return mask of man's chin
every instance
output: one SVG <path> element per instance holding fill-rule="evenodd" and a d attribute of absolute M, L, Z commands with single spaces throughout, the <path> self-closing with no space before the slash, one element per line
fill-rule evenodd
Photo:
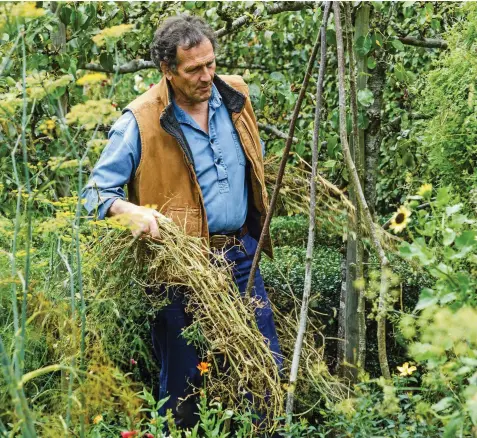
<path fill-rule="evenodd" d="M 211 96 L 211 90 L 207 92 L 200 93 L 197 95 L 195 100 L 199 103 L 200 102 L 208 101 Z"/>

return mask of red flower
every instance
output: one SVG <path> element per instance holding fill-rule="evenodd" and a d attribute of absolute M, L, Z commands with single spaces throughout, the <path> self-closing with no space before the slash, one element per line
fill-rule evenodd
<path fill-rule="evenodd" d="M 149 88 L 151 88 L 156 84 L 153 83 L 152 82 L 149 86 Z"/>
<path fill-rule="evenodd" d="M 130 364 L 134 366 L 137 365 L 137 361 L 135 359 L 131 358 L 130 360 Z"/>
<path fill-rule="evenodd" d="M 125 431 L 121 432 L 121 438 L 130 438 L 136 436 L 138 433 L 138 431 L 134 430 L 132 431 Z"/>
<path fill-rule="evenodd" d="M 149 438 L 155 438 L 153 434 L 149 433 L 146 433 L 144 436 L 144 437 Z"/>

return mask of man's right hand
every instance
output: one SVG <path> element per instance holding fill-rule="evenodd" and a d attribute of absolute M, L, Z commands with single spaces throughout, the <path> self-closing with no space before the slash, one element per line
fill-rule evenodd
<path fill-rule="evenodd" d="M 159 238 L 159 231 L 157 219 L 168 221 L 172 221 L 154 209 L 136 205 L 118 198 L 117 200 L 113 202 L 107 213 L 107 216 L 112 216 L 123 215 L 129 218 L 133 236 L 137 237 L 144 233 L 149 235 L 154 238 Z"/>

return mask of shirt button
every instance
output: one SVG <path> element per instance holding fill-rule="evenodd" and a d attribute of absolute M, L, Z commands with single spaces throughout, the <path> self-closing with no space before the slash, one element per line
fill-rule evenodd
<path fill-rule="evenodd" d="M 212 145 L 215 141 L 214 139 L 211 139 L 211 140 Z"/>

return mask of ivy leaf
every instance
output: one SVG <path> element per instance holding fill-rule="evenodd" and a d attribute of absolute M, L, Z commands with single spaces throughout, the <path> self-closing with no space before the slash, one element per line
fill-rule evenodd
<path fill-rule="evenodd" d="M 374 97 L 372 92 L 367 87 L 366 89 L 358 91 L 358 100 L 363 106 L 367 107 L 373 104 L 374 100 Z"/>
<path fill-rule="evenodd" d="M 355 50 L 358 56 L 363 57 L 371 51 L 372 47 L 372 39 L 368 36 L 360 36 L 356 41 L 355 46 Z"/>

